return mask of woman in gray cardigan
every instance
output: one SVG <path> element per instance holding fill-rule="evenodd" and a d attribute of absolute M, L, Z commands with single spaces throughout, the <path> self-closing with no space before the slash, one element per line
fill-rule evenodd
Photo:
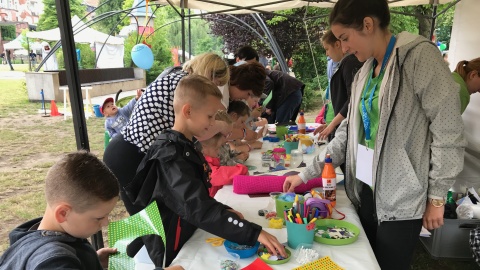
<path fill-rule="evenodd" d="M 331 31 L 341 40 L 344 51 L 355 55 L 359 61 L 366 61 L 355 77 L 352 86 L 351 100 L 347 118 L 342 122 L 327 149 L 336 166 L 346 161 L 345 184 L 347 195 L 356 208 L 381 269 L 409 269 L 413 253 L 422 225 L 428 229 L 434 229 L 443 225 L 444 199 L 456 176 L 463 169 L 463 156 L 466 143 L 463 134 L 463 124 L 460 114 L 459 85 L 454 82 L 449 71 L 435 45 L 423 37 L 404 32 L 394 36 L 389 30 L 390 15 L 387 0 L 339 0 L 330 14 Z M 300 183 L 320 175 L 323 167 L 323 157 L 318 157 L 301 175 L 288 177 L 284 184 L 284 190 L 291 190 Z"/>

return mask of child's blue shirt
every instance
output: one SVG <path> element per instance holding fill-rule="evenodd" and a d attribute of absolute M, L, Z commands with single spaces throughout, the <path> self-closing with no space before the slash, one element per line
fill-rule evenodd
<path fill-rule="evenodd" d="M 105 128 L 108 132 L 111 139 L 112 138 L 117 135 L 120 134 L 121 130 L 126 126 L 128 122 L 133 110 L 136 103 L 136 99 L 134 97 L 127 105 L 123 107 L 118 109 L 118 113 L 114 116 L 108 117 L 106 117 L 105 124 Z"/>

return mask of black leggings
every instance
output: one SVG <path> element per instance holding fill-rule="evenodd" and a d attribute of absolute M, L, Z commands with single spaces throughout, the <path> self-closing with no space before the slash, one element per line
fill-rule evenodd
<path fill-rule="evenodd" d="M 381 269 L 394 270 L 401 270 L 410 269 L 410 267 L 415 247 L 418 241 L 423 219 L 392 221 L 384 221 L 379 224 L 375 215 L 374 209 L 373 192 L 369 185 L 364 184 L 360 195 L 361 203 L 358 213 L 363 227 L 366 233 Z"/>
<path fill-rule="evenodd" d="M 138 167 L 145 155 L 144 153 L 140 151 L 138 147 L 124 140 L 123 135 L 119 134 L 112 139 L 105 150 L 103 160 L 118 179 L 120 187 L 120 195 L 129 214 L 132 215 L 142 210 L 143 208 L 135 206 L 131 203 L 125 192 L 124 187 L 128 185 L 134 178 Z"/>

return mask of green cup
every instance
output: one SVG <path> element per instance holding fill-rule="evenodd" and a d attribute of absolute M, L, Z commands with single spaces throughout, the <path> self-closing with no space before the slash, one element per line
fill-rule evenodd
<path fill-rule="evenodd" d="M 277 125 L 276 128 L 276 135 L 280 140 L 284 140 L 285 138 L 285 136 L 288 132 L 288 127 L 286 126 L 281 126 Z"/>
<path fill-rule="evenodd" d="M 294 142 L 288 142 L 286 141 L 285 140 L 283 148 L 284 147 L 286 151 L 286 154 L 291 154 L 291 151 L 297 149 L 298 149 L 299 145 L 299 142 L 298 141 Z"/>
<path fill-rule="evenodd" d="M 312 224 L 299 224 L 287 221 L 286 223 L 287 231 L 287 242 L 289 247 L 295 249 L 296 249 L 299 244 L 313 244 L 313 242 L 315 234 L 315 227 L 312 222 Z"/>
<path fill-rule="evenodd" d="M 284 212 L 284 210 L 288 210 L 292 208 L 294 202 L 290 202 L 279 199 L 279 196 L 276 197 L 275 202 L 277 217 L 278 217 L 282 219 L 285 219 Z M 303 204 L 304 200 L 303 196 L 299 195 L 299 203 Z"/>

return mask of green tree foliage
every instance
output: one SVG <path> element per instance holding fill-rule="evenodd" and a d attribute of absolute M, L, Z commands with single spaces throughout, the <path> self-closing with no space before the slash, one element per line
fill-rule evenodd
<path fill-rule="evenodd" d="M 40 16 L 37 26 L 37 30 L 40 31 L 52 29 L 58 27 L 58 19 L 56 9 L 55 0 L 43 0 L 44 9 L 43 12 Z M 82 4 L 82 0 L 69 0 L 71 13 L 71 17 L 77 15 L 80 19 L 85 15 L 86 9 Z"/>
<path fill-rule="evenodd" d="M 185 19 L 185 46 L 187 52 L 191 51 L 194 56 L 205 52 L 214 52 L 220 55 L 223 55 L 222 48 L 223 50 L 223 37 L 211 34 L 210 25 L 207 21 L 200 17 L 194 17 L 190 19 L 191 46 L 192 46 L 191 50 L 189 49 L 188 32 L 188 18 Z M 172 47 L 177 47 L 181 49 L 181 39 L 182 35 L 181 28 L 181 19 L 177 12 L 172 7 L 163 7 L 166 11 L 166 23 L 172 23 L 165 27 L 167 31 L 171 48 Z M 188 15 L 188 10 L 185 14 Z"/>
<path fill-rule="evenodd" d="M 91 49 L 89 44 L 83 44 L 75 43 L 76 49 L 80 49 L 80 64 L 79 66 L 83 69 L 91 69 L 95 68 L 95 64 L 96 56 L 95 52 Z M 63 53 L 62 49 L 60 49 L 56 51 L 57 60 L 59 68 L 60 69 L 65 69 L 65 65 Z"/>
<path fill-rule="evenodd" d="M 14 25 L 2 25 L 4 26 L 0 26 L 0 28 L 2 40 L 6 41 L 10 41 L 15 39 L 16 37 L 16 30 Z"/>
<path fill-rule="evenodd" d="M 98 22 L 95 26 L 96 29 L 105 33 L 110 33 L 114 29 L 113 33 L 118 32 L 124 24 L 118 21 L 125 16 L 125 13 L 119 13 L 119 14 L 107 17 Z M 118 11 L 122 10 L 123 1 L 113 0 L 100 0 L 99 5 L 95 12 L 97 17 L 104 13 Z"/>

